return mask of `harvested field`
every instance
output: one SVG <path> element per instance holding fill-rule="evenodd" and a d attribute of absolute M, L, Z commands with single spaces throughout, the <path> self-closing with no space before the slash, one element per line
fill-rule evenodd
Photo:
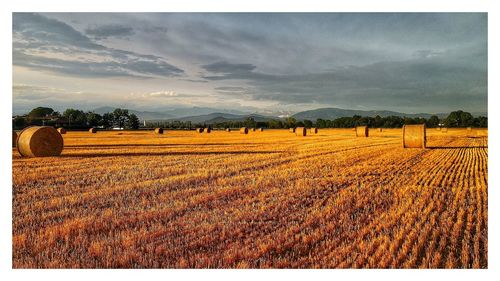
<path fill-rule="evenodd" d="M 449 129 L 446 135 L 434 129 L 427 130 L 427 149 L 403 149 L 401 128 L 370 132 L 370 138 L 357 138 L 351 129 L 322 129 L 316 134 L 298 138 L 287 130 L 266 130 L 251 137 L 214 130 L 211 134 L 199 134 L 193 131 L 174 131 L 152 137 L 150 132 L 100 132 L 96 134 L 69 131 L 63 136 L 65 148 L 60 157 L 24 158 L 13 147 L 13 268 L 20 268 L 238 268 L 488 268 L 488 146 L 488 130 L 473 129 L 473 138 L 467 129 Z"/>

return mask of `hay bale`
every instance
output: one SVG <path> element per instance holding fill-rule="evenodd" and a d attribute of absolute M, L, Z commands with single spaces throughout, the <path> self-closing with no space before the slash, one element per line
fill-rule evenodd
<path fill-rule="evenodd" d="M 382 132 L 384 130 L 382 128 L 378 128 L 378 132 Z"/>
<path fill-rule="evenodd" d="M 97 131 L 97 129 L 95 128 L 90 128 L 89 131 L 91 133 L 96 133 Z"/>
<path fill-rule="evenodd" d="M 230 128 L 226 128 L 226 132 L 231 132 L 231 129 Z"/>
<path fill-rule="evenodd" d="M 297 136 L 305 136 L 307 135 L 307 131 L 305 127 L 297 127 L 295 130 L 296 137 Z"/>
<path fill-rule="evenodd" d="M 256 130 L 256 128 L 252 128 L 252 132 L 255 132 Z"/>
<path fill-rule="evenodd" d="M 206 133 L 210 133 L 211 131 L 212 130 L 208 127 L 204 130 Z"/>
<path fill-rule="evenodd" d="M 317 134 L 318 132 L 318 128 L 314 127 L 312 128 L 310 128 L 310 133 L 313 134 Z"/>
<path fill-rule="evenodd" d="M 295 133 L 296 129 L 297 128 L 290 128 L 289 131 L 291 133 Z"/>
<path fill-rule="evenodd" d="M 448 128 L 443 127 L 442 129 L 441 127 L 441 132 L 443 133 L 447 133 L 448 129 Z"/>
<path fill-rule="evenodd" d="M 467 127 L 467 130 L 470 131 L 472 130 L 472 127 Z"/>
<path fill-rule="evenodd" d="M 196 128 L 196 132 L 201 133 L 203 133 L 204 132 L 204 128 Z"/>
<path fill-rule="evenodd" d="M 22 156 L 27 157 L 38 157 L 57 156 L 61 154 L 64 145 L 62 136 L 55 128 L 47 126 L 33 126 L 27 128 L 20 132 L 16 145 L 19 152 Z"/>
<path fill-rule="evenodd" d="M 240 128 L 240 134 L 248 134 L 248 128 L 247 127 L 244 127 Z"/>
<path fill-rule="evenodd" d="M 259 131 L 262 132 L 265 130 L 263 128 L 259 128 Z"/>
<path fill-rule="evenodd" d="M 154 132 L 156 133 L 154 134 L 163 134 L 164 133 L 164 129 L 162 128 L 155 128 Z"/>
<path fill-rule="evenodd" d="M 57 131 L 61 134 L 66 134 L 66 129 L 62 127 L 58 128 Z"/>
<path fill-rule="evenodd" d="M 426 131 L 425 124 L 419 124 L 417 125 L 404 125 L 403 128 L 403 147 L 406 148 L 425 148 L 426 146 Z"/>
<path fill-rule="evenodd" d="M 12 139 L 12 147 L 16 147 L 17 137 L 18 139 L 18 134 L 14 131 L 13 130 Z"/>
<path fill-rule="evenodd" d="M 355 131 L 356 131 L 356 127 L 355 127 L 350 130 Z"/>
<path fill-rule="evenodd" d="M 367 126 L 358 126 L 355 128 L 356 134 L 356 136 L 359 137 L 368 137 L 369 135 L 369 131 Z"/>

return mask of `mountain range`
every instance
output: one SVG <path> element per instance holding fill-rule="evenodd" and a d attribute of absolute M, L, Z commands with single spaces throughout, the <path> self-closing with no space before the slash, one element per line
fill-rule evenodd
<path fill-rule="evenodd" d="M 157 121 L 190 121 L 194 123 L 204 123 L 209 124 L 220 123 L 226 121 L 242 121 L 249 117 L 257 121 L 267 121 L 271 119 L 281 119 L 284 117 L 273 116 L 244 112 L 236 110 L 224 110 L 205 107 L 194 107 L 190 108 L 179 108 L 167 110 L 162 112 L 130 110 L 128 111 L 138 116 L 140 120 Z M 444 118 L 450 113 L 438 113 L 434 114 L 426 113 L 412 113 L 412 114 L 383 110 L 357 110 L 334 108 L 321 108 L 319 109 L 309 110 L 296 113 L 290 116 L 298 120 L 303 120 L 307 119 L 313 121 L 319 118 L 331 120 L 343 117 L 351 117 L 355 115 L 373 117 L 377 116 L 385 117 L 390 116 L 409 117 L 413 118 L 417 117 L 428 118 L 433 115 L 437 115 L 440 118 Z M 93 111 L 99 114 L 103 114 L 108 112 L 112 112 L 115 108 L 106 106 L 94 109 Z M 487 116 L 487 113 L 470 113 L 475 116 Z"/>

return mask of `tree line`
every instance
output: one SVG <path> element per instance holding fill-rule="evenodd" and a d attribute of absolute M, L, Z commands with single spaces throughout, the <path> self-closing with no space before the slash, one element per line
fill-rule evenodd
<path fill-rule="evenodd" d="M 86 129 L 92 127 L 97 127 L 107 129 L 115 128 L 130 129 L 139 129 L 140 125 L 139 118 L 134 114 L 129 113 L 127 109 L 117 108 L 112 112 L 101 115 L 92 111 L 85 112 L 81 110 L 70 108 L 65 110 L 62 114 L 47 107 L 38 107 L 33 109 L 26 116 L 17 116 L 13 118 L 13 128 L 18 129 L 34 125 L 44 125 L 60 127 L 64 127 L 70 129 Z"/>
<path fill-rule="evenodd" d="M 471 113 L 460 110 L 451 112 L 446 118 L 442 119 L 435 115 L 428 118 L 414 117 L 416 118 L 395 116 L 379 117 L 369 117 L 356 115 L 351 117 L 342 117 L 332 120 L 320 119 L 314 120 L 297 120 L 291 117 L 282 119 L 272 119 L 265 121 L 257 121 L 253 118 L 249 118 L 239 121 L 229 120 L 212 124 L 202 123 L 193 123 L 189 121 L 146 121 L 142 127 L 136 114 L 132 114 L 126 109 L 117 108 L 112 112 L 101 115 L 91 111 L 85 112 L 81 110 L 68 108 L 62 114 L 47 107 L 37 107 L 24 116 L 17 116 L 13 118 L 13 128 L 18 129 L 33 125 L 47 125 L 72 129 L 85 129 L 91 127 L 97 127 L 107 129 L 115 128 L 132 129 L 160 127 L 170 129 L 192 129 L 198 127 L 208 127 L 216 129 L 248 127 L 253 128 L 261 128 L 278 129 L 300 127 L 339 128 L 351 128 L 357 126 L 366 126 L 374 128 L 399 128 L 406 124 L 425 124 L 430 128 L 442 126 L 451 128 L 460 127 L 475 127 L 488 128 L 488 117 L 473 117 Z"/>

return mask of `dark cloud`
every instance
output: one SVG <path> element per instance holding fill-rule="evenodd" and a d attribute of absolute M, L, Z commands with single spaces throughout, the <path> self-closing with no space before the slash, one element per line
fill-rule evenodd
<path fill-rule="evenodd" d="M 274 100 L 285 104 L 308 103 L 343 104 L 350 107 L 363 106 L 386 108 L 403 108 L 407 110 L 412 110 L 421 107 L 429 108 L 458 107 L 464 104 L 478 108 L 486 108 L 487 102 L 487 83 L 486 50 L 482 50 L 473 55 L 465 57 L 463 53 L 441 54 L 434 56 L 425 55 L 411 60 L 402 61 L 382 62 L 361 66 L 353 66 L 343 67 L 326 72 L 295 75 L 275 75 L 255 72 L 254 67 L 236 67 L 243 64 L 223 64 L 223 75 L 215 76 L 206 76 L 205 79 L 221 81 L 228 80 L 246 80 L 247 85 L 255 87 L 251 92 L 242 87 L 216 87 L 216 91 L 222 94 L 232 93 L 234 94 L 243 93 L 255 100 Z"/>
<path fill-rule="evenodd" d="M 43 71 L 48 71 L 68 75 L 84 77 L 115 77 L 124 76 L 141 78 L 179 76 L 183 74 L 183 70 L 166 62 L 166 60 L 158 56 L 150 55 L 144 55 L 133 52 L 106 47 L 96 43 L 67 24 L 38 14 L 24 13 L 14 13 L 13 26 L 13 64 Z M 112 31 L 116 33 L 118 29 L 103 29 L 102 35 L 111 36 Z M 59 54 L 56 58 L 53 54 Z M 63 58 L 59 56 L 68 56 Z"/>
<path fill-rule="evenodd" d="M 105 25 L 95 25 L 87 28 L 85 31 L 86 34 L 94 37 L 95 38 L 101 39 L 105 39 L 109 37 L 123 37 L 130 36 L 134 34 L 134 29 L 130 27 L 118 24 L 109 24 Z"/>
<path fill-rule="evenodd" d="M 206 64 L 208 65 L 203 65 L 202 68 L 206 70 L 214 73 L 235 74 L 245 74 L 252 71 L 256 68 L 256 66 L 251 64 L 233 64 L 225 62 L 214 62 L 216 63 Z"/>

